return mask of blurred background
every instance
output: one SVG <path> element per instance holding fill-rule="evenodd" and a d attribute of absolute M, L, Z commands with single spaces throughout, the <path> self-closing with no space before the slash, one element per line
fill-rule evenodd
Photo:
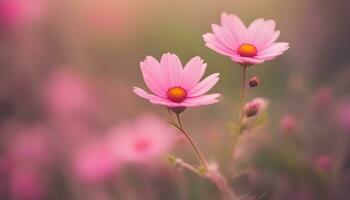
<path fill-rule="evenodd" d="M 211 182 L 192 173 L 175 168 L 167 163 L 163 145 L 158 146 L 159 158 L 155 159 L 151 156 L 147 159 L 132 157 L 139 161 L 122 163 L 112 149 L 121 147 L 118 137 L 111 137 L 114 127 L 129 124 L 129 132 L 146 131 L 131 128 L 140 115 L 152 113 L 157 120 L 167 122 L 171 119 L 165 110 L 137 97 L 132 91 L 133 86 L 145 87 L 138 64 L 149 54 L 159 59 L 164 52 L 177 53 L 184 64 L 194 56 L 201 56 L 208 65 L 206 74 L 220 71 L 221 79 L 213 90 L 223 95 L 222 101 L 215 105 L 188 110 L 184 113 L 184 124 L 209 160 L 216 161 L 232 187 L 243 199 L 304 200 L 350 200 L 350 33 L 349 14 L 350 0 L 296 0 L 292 1 L 270 0 L 249 0 L 245 1 L 225 0 L 180 0 L 176 1 L 154 0 L 75 0 L 71 1 L 53 0 L 0 0 L 0 200 L 83 199 L 100 200 L 119 199 L 123 200 L 192 199 L 219 199 L 220 193 Z M 291 47 L 286 53 L 272 61 L 248 69 L 249 76 L 256 75 L 262 80 L 259 88 L 249 90 L 247 100 L 259 95 L 270 100 L 269 119 L 262 128 L 246 133 L 238 139 L 235 156 L 231 156 L 231 137 L 229 123 L 237 122 L 241 68 L 227 57 L 217 54 L 204 46 L 202 35 L 211 31 L 211 23 L 219 23 L 220 15 L 224 11 L 238 15 L 247 24 L 259 17 L 277 20 L 277 27 L 282 33 L 279 41 L 289 42 Z M 180 141 L 171 149 L 171 153 L 195 165 L 197 161 L 187 143 Z M 148 148 L 142 143 L 138 150 Z"/>

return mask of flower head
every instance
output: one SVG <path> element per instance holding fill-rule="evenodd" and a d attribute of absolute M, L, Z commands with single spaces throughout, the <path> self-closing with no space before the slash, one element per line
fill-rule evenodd
<path fill-rule="evenodd" d="M 194 57 L 183 67 L 176 54 L 164 53 L 159 63 L 155 58 L 148 56 L 140 65 L 144 80 L 146 84 L 153 94 L 150 94 L 143 90 L 137 87 L 135 87 L 133 91 L 139 96 L 143 98 L 148 99 L 151 103 L 156 104 L 163 105 L 169 108 L 190 107 L 213 104 L 218 102 L 219 94 L 213 94 L 205 95 L 217 82 L 219 79 L 219 74 L 215 73 L 200 81 L 206 69 L 206 65 L 200 57 Z"/>
<path fill-rule="evenodd" d="M 230 57 L 235 62 L 245 65 L 257 64 L 262 63 L 267 60 L 271 60 L 280 55 L 289 48 L 289 43 L 283 42 L 276 42 L 281 32 L 275 30 L 275 20 L 265 20 L 261 18 L 254 20 L 247 28 L 243 23 L 240 18 L 234 15 L 230 15 L 224 12 L 221 16 L 221 26 L 214 24 L 212 26 L 213 33 L 207 33 L 203 35 L 204 41 L 206 42 L 206 46 L 219 53 Z"/>
<path fill-rule="evenodd" d="M 266 100 L 262 98 L 258 97 L 246 103 L 244 107 L 244 113 L 246 117 L 253 117 L 258 115 L 263 112 L 266 108 L 268 104 L 267 100 Z"/>
<path fill-rule="evenodd" d="M 109 133 L 111 137 L 111 146 L 114 153 L 124 161 L 129 162 L 134 162 L 138 163 L 151 161 L 166 153 L 170 149 L 177 139 L 175 131 L 167 124 L 163 122 L 158 118 L 152 115 L 144 115 L 131 122 L 120 124 L 111 129 Z"/>

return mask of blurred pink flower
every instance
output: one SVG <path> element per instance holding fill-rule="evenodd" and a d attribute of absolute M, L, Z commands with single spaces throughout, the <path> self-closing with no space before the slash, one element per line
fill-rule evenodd
<path fill-rule="evenodd" d="M 287 133 L 293 133 L 296 129 L 296 121 L 295 117 L 289 114 L 285 114 L 282 118 L 280 123 L 281 129 Z"/>
<path fill-rule="evenodd" d="M 8 141 L 6 151 L 7 149 L 7 155 L 13 165 L 20 167 L 33 166 L 39 167 L 48 165 L 51 160 L 50 157 L 51 157 L 52 149 L 50 146 L 50 141 L 49 134 L 48 130 L 44 127 L 40 125 L 34 125 L 27 127 L 17 127 L 18 130 L 12 133 L 12 140 Z"/>
<path fill-rule="evenodd" d="M 244 108 L 244 112 L 247 117 L 251 117 L 256 116 L 263 112 L 266 108 L 268 104 L 268 101 L 266 99 L 259 97 L 257 97 L 250 101 L 245 104 Z"/>
<path fill-rule="evenodd" d="M 162 56 L 160 63 L 154 58 L 149 55 L 140 65 L 144 80 L 147 86 L 154 94 L 150 94 L 137 87 L 134 88 L 134 92 L 141 97 L 147 99 L 154 104 L 164 105 L 170 108 L 183 107 L 192 107 L 217 103 L 218 101 L 219 94 L 215 94 L 203 95 L 206 93 L 216 84 L 219 79 L 219 74 L 215 73 L 200 81 L 206 69 L 206 65 L 200 57 L 194 57 L 183 68 L 180 59 L 174 54 L 167 53 Z"/>
<path fill-rule="evenodd" d="M 203 35 L 204 41 L 206 42 L 206 46 L 219 53 L 230 57 L 235 62 L 246 65 L 263 63 L 265 61 L 274 59 L 276 56 L 280 55 L 289 48 L 289 43 L 283 42 L 275 42 L 278 38 L 280 34 L 280 31 L 275 31 L 275 20 L 265 20 L 261 18 L 255 20 L 250 24 L 248 28 L 244 25 L 240 18 L 234 15 L 230 15 L 224 12 L 221 14 L 221 26 L 215 24 L 211 25 L 214 33 L 207 33 Z"/>
<path fill-rule="evenodd" d="M 322 155 L 318 156 L 315 160 L 315 164 L 316 168 L 320 170 L 321 171 L 327 172 L 331 171 L 333 163 L 333 160 L 331 156 L 327 154 Z"/>
<path fill-rule="evenodd" d="M 10 185 L 11 199 L 16 200 L 37 200 L 44 199 L 44 194 L 45 190 L 44 186 L 43 181 L 40 175 L 37 171 L 33 171 L 29 169 L 20 169 L 22 170 L 17 170 L 13 171 L 10 175 Z"/>
<path fill-rule="evenodd" d="M 321 111 L 326 109 L 324 108 L 328 108 L 332 103 L 333 97 L 333 92 L 331 88 L 326 86 L 320 88 L 318 88 L 313 97 L 312 102 L 312 109 L 314 109 L 316 111 Z"/>
<path fill-rule="evenodd" d="M 66 117 L 73 118 L 78 116 L 82 114 L 86 114 L 86 112 L 90 112 L 96 110 L 96 100 L 94 95 L 88 85 L 82 81 L 80 77 L 68 71 L 60 70 L 62 71 L 54 71 L 49 78 L 45 85 L 43 92 L 44 99 L 48 109 L 53 115 L 60 117 Z"/>
<path fill-rule="evenodd" d="M 44 0 L 24 0 L 26 1 L 20 0 L 1 0 L 0 3 L 0 26 L 8 28 L 13 28 L 19 26 L 31 24 L 41 18 L 41 17 L 44 13 Z"/>
<path fill-rule="evenodd" d="M 175 130 L 155 116 L 148 114 L 149 115 L 144 115 L 138 118 L 133 121 L 120 124 L 116 126 L 110 130 L 110 136 L 111 146 L 115 153 L 125 161 L 134 162 L 145 162 L 152 161 L 163 155 L 167 153 L 177 140 L 176 134 Z"/>
<path fill-rule="evenodd" d="M 341 128 L 350 133 L 350 101 L 348 102 L 344 102 L 338 105 L 336 110 L 336 114 L 335 118 L 337 123 Z"/>
<path fill-rule="evenodd" d="M 84 183 L 99 183 L 105 181 L 113 175 L 119 169 L 120 163 L 118 159 L 103 142 L 100 144 L 90 144 L 80 147 L 74 155 L 72 162 L 73 172 L 78 180 Z"/>

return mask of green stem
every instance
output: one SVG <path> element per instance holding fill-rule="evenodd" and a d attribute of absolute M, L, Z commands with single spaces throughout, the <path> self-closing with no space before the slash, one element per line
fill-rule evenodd
<path fill-rule="evenodd" d="M 245 97 L 246 81 L 246 74 L 248 66 L 244 65 L 242 65 L 242 78 L 240 94 L 240 105 L 239 110 L 240 108 L 239 126 L 239 135 L 233 139 L 232 146 L 232 156 L 233 158 L 234 154 L 236 143 L 243 130 L 242 127 L 242 123 L 244 119 L 244 101 Z"/>
<path fill-rule="evenodd" d="M 198 158 L 207 169 L 208 167 L 208 163 L 202 154 L 199 150 L 190 136 L 183 128 L 181 121 L 180 114 L 176 113 L 176 114 L 178 125 L 175 126 L 177 129 L 181 131 L 191 145 L 196 154 Z"/>
<path fill-rule="evenodd" d="M 243 66 L 242 71 L 242 79 L 240 95 L 240 124 L 243 119 L 244 117 L 244 101 L 245 97 L 246 81 L 246 76 L 247 66 Z"/>

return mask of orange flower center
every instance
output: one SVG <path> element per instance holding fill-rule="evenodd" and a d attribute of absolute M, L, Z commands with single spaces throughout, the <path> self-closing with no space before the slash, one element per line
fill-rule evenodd
<path fill-rule="evenodd" d="M 257 55 L 257 49 L 254 45 L 246 43 L 245 43 L 241 45 L 240 45 L 237 50 L 237 52 L 240 56 L 245 57 L 253 57 Z"/>
<path fill-rule="evenodd" d="M 167 98 L 171 101 L 178 103 L 179 103 L 185 100 L 187 96 L 187 91 L 181 87 L 174 87 L 170 88 L 167 92 Z"/>

